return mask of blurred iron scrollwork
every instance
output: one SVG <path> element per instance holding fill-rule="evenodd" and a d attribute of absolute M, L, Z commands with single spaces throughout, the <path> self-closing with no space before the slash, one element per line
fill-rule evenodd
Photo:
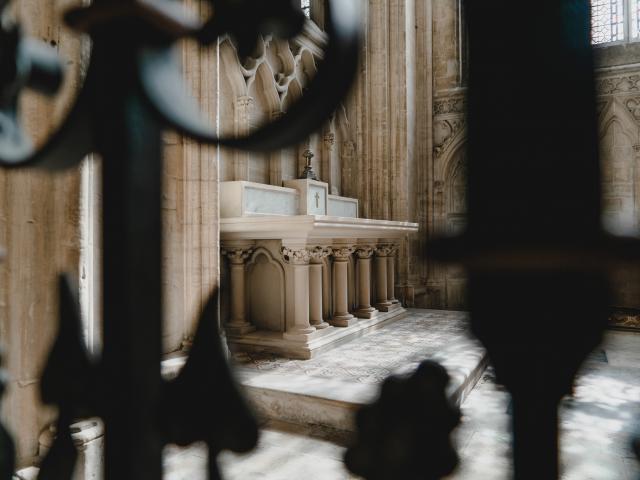
<path fill-rule="evenodd" d="M 220 478 L 215 455 L 221 450 L 248 451 L 257 443 L 257 425 L 234 383 L 223 356 L 217 333 L 217 292 L 213 291 L 202 315 L 187 364 L 175 380 L 165 381 L 160 377 L 162 305 L 161 260 L 161 213 L 162 131 L 169 128 L 202 142 L 257 151 L 273 150 L 300 142 L 323 124 L 345 96 L 356 73 L 360 31 L 357 1 L 329 0 L 328 40 L 321 66 L 302 99 L 279 118 L 242 138 L 217 138 L 195 101 L 185 93 L 181 69 L 173 48 L 176 41 L 191 37 L 206 46 L 225 33 L 234 38 L 241 56 L 251 54 L 259 35 L 271 34 L 288 38 L 298 34 L 306 20 L 299 6 L 291 0 L 211 0 L 213 15 L 204 23 L 185 14 L 181 4 L 172 0 L 94 0 L 90 6 L 67 11 L 66 20 L 70 26 L 91 36 L 92 52 L 85 82 L 63 125 L 37 150 L 20 126 L 19 97 L 24 87 L 55 95 L 64 73 L 56 52 L 24 36 L 6 17 L 7 0 L 0 3 L 3 16 L 0 39 L 0 164 L 4 168 L 42 168 L 55 171 L 76 166 L 88 153 L 99 152 L 103 163 L 103 297 L 104 338 L 101 359 L 91 359 L 83 346 L 76 290 L 63 274 L 59 285 L 60 327 L 42 378 L 42 400 L 58 407 L 57 436 L 40 469 L 39 479 L 71 479 L 76 455 L 68 425 L 80 416 L 101 416 L 105 424 L 105 479 L 159 480 L 162 476 L 162 447 L 167 443 L 187 444 L 203 440 L 210 447 L 209 479 Z M 10 478 L 13 454 L 9 438 L 0 455 L 2 478 Z"/>

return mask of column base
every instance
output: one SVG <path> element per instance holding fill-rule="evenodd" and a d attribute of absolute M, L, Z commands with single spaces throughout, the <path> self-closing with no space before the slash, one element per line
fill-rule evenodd
<path fill-rule="evenodd" d="M 347 313 L 348 314 L 337 315 L 330 320 L 330 324 L 335 327 L 348 327 L 353 325 L 358 322 L 354 315 Z"/>
<path fill-rule="evenodd" d="M 361 307 L 357 310 L 355 312 L 356 317 L 361 318 L 370 319 L 376 317 L 378 313 L 378 310 L 370 306 L 368 307 Z"/>
<path fill-rule="evenodd" d="M 247 323 L 245 324 L 228 324 L 224 327 L 228 335 L 245 335 L 252 332 L 256 331 L 256 327 Z"/>
<path fill-rule="evenodd" d="M 392 322 L 405 317 L 405 311 L 402 307 L 390 313 L 379 313 L 374 319 L 352 319 L 349 323 L 353 324 L 348 328 L 326 328 L 309 335 L 303 335 L 304 339 L 296 338 L 290 339 L 284 338 L 284 334 L 270 331 L 259 330 L 245 336 L 226 337 L 231 352 L 238 352 L 243 351 L 263 353 L 267 352 L 288 358 L 303 359 L 308 359 L 328 350 L 338 347 L 346 342 L 361 336 L 365 333 L 379 328 L 388 322 Z"/>
<path fill-rule="evenodd" d="M 378 309 L 382 312 L 391 312 L 396 310 L 402 308 L 399 302 L 397 303 L 392 303 L 388 302 L 390 303 L 385 303 L 376 305 Z"/>
<path fill-rule="evenodd" d="M 323 321 L 322 323 L 316 324 L 312 324 L 311 326 L 315 328 L 317 330 L 319 330 L 327 328 L 331 326 L 329 323 Z"/>
<path fill-rule="evenodd" d="M 312 326 L 306 327 L 298 327 L 294 326 L 288 330 L 283 334 L 283 339 L 295 341 L 305 341 L 309 340 L 314 333 L 316 333 L 316 329 Z"/>

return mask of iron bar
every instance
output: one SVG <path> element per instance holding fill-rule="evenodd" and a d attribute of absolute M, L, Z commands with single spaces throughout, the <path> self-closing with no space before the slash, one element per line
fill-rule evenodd
<path fill-rule="evenodd" d="M 87 153 L 98 152 L 103 164 L 103 305 L 104 333 L 102 357 L 95 366 L 89 361 L 78 334 L 79 315 L 69 313 L 74 310 L 67 283 L 61 285 L 61 327 L 43 376 L 43 401 L 59 407 L 58 434 L 40 470 L 40 480 L 71 478 L 75 457 L 69 429 L 71 419 L 88 414 L 102 416 L 105 424 L 105 479 L 110 480 L 156 480 L 162 477 L 162 449 L 166 443 L 186 444 L 205 440 L 210 449 L 209 478 L 220 478 L 215 456 L 224 449 L 244 452 L 254 447 L 258 429 L 229 373 L 217 337 L 217 291 L 213 291 L 203 315 L 186 365 L 176 380 L 165 383 L 159 373 L 162 354 L 162 220 L 161 215 L 162 131 L 171 127 L 200 141 L 254 150 L 278 149 L 303 140 L 324 123 L 346 94 L 356 71 L 359 35 L 358 18 L 352 4 L 342 8 L 339 16 L 332 7 L 326 56 L 305 97 L 276 122 L 258 129 L 245 139 L 218 139 L 200 113 L 196 103 L 186 95 L 179 68 L 172 51 L 174 41 L 190 35 L 205 44 L 225 33 L 231 33 L 246 51 L 259 34 L 274 33 L 289 37 L 299 33 L 305 16 L 288 0 L 276 0 L 268 9 L 261 0 L 214 0 L 214 17 L 203 25 L 185 17 L 178 3 L 168 0 L 95 0 L 91 6 L 70 11 L 65 18 L 73 27 L 89 32 L 93 41 L 92 55 L 85 83 L 66 121 L 41 149 L 35 152 L 19 124 L 18 96 L 26 85 L 50 92 L 57 89 L 55 56 L 39 56 L 39 49 L 24 49 L 20 33 L 0 31 L 0 63 L 10 66 L 1 73 L 0 127 L 0 165 L 7 167 L 35 166 L 58 169 L 77 165 Z M 213 409 L 216 404 L 229 413 L 221 417 Z M 25 73 L 18 67 L 26 65 L 40 67 Z M 243 20 L 247 12 L 251 20 L 249 29 Z M 68 368 L 73 362 L 83 368 Z"/>
<path fill-rule="evenodd" d="M 136 58 L 129 35 L 113 36 L 95 36 L 94 54 L 102 57 L 93 87 L 98 124 L 96 128 L 96 149 L 101 154 L 103 166 L 103 291 L 104 345 L 102 361 L 103 381 L 111 391 L 102 411 L 105 427 L 105 479 L 110 480 L 159 479 L 162 473 L 162 441 L 159 435 L 159 396 L 161 388 L 160 366 L 162 352 L 161 335 L 162 301 L 161 268 L 162 221 L 161 217 L 162 125 L 142 98 L 135 80 Z"/>

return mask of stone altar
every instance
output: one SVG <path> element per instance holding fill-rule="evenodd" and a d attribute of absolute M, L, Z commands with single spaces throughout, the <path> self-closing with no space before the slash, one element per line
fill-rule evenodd
<path fill-rule="evenodd" d="M 225 325 L 230 350 L 265 351 L 293 358 L 311 359 L 316 353 L 340 344 L 403 314 L 405 310 L 395 298 L 395 256 L 401 243 L 408 235 L 417 231 L 418 225 L 414 223 L 357 218 L 357 200 L 327 195 L 326 184 L 312 180 L 294 180 L 281 187 L 244 182 L 222 182 L 221 187 L 223 209 L 220 224 L 223 255 L 229 260 L 230 314 Z M 318 211 L 331 212 L 332 208 L 341 212 L 354 213 L 352 217 L 307 213 Z"/>

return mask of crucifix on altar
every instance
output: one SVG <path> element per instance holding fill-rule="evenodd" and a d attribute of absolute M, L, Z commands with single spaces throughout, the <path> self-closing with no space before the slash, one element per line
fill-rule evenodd
<path fill-rule="evenodd" d="M 311 163 L 312 158 L 316 155 L 309 149 L 308 149 L 303 152 L 303 157 L 306 161 L 306 165 L 302 175 L 301 175 L 300 179 L 318 180 L 316 174 L 313 170 Z"/>

